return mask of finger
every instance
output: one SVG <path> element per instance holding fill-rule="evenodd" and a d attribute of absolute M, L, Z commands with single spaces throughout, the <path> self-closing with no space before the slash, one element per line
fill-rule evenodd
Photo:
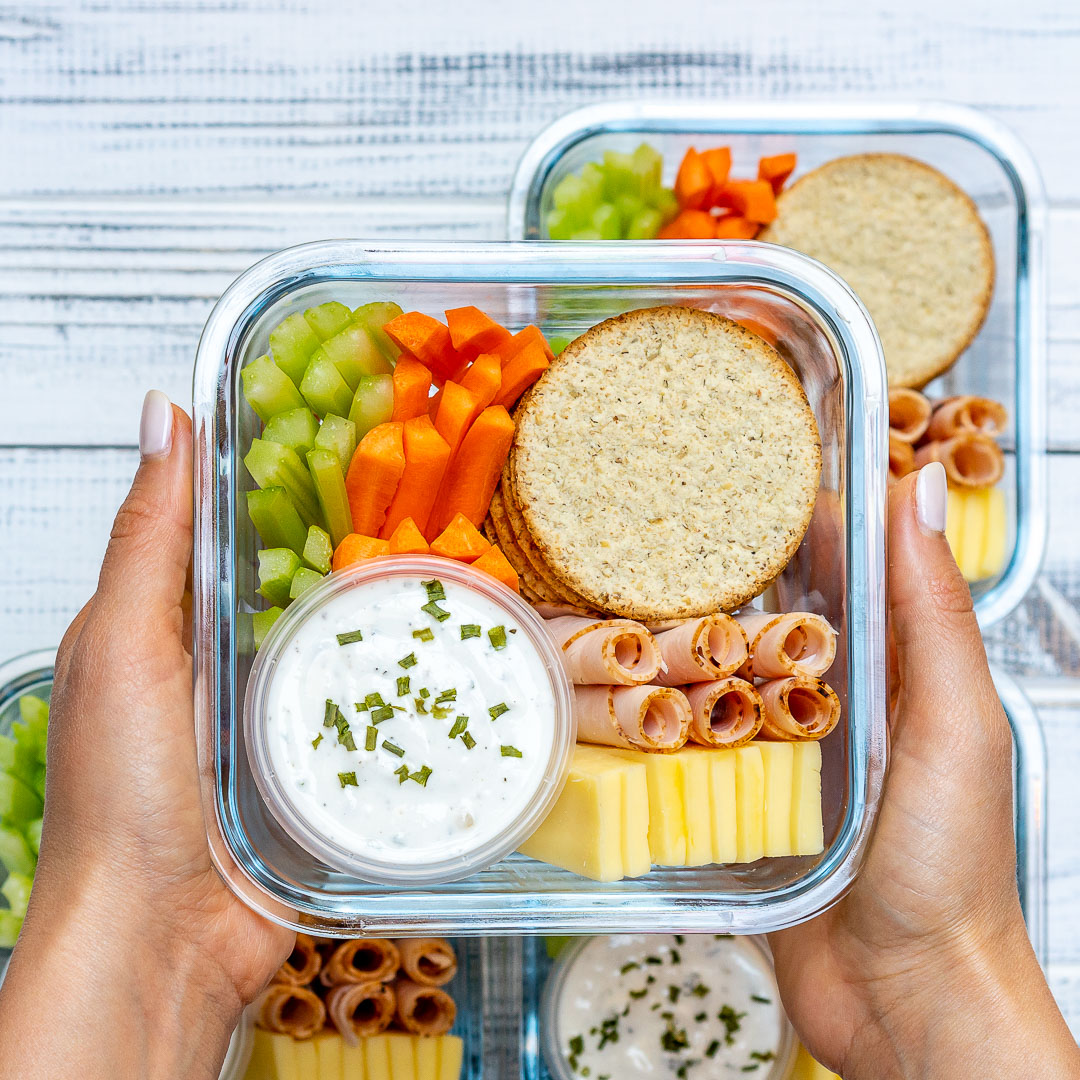
<path fill-rule="evenodd" d="M 54 685 L 63 682 L 71 662 L 71 659 L 93 603 L 93 596 L 78 612 L 66 630 L 60 643 L 54 663 L 53 676 Z"/>

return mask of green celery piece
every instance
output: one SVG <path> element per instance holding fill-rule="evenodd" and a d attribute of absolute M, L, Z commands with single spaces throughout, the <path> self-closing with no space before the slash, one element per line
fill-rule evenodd
<path fill-rule="evenodd" d="M 0 771 L 8 772 L 32 786 L 39 764 L 36 750 L 26 739 L 16 740 L 8 736 L 0 735 Z"/>
<path fill-rule="evenodd" d="M 268 609 L 254 613 L 252 617 L 253 621 L 253 639 L 256 650 L 260 648 L 271 628 L 279 617 L 283 614 L 283 608 L 275 606 Z"/>
<path fill-rule="evenodd" d="M 576 939 L 569 936 L 545 936 L 545 950 L 549 959 L 555 960 L 569 943 Z"/>
<path fill-rule="evenodd" d="M 353 315 L 346 306 L 336 301 L 331 301 L 308 309 L 304 313 L 304 318 L 320 341 L 324 341 L 338 333 L 349 325 Z"/>
<path fill-rule="evenodd" d="M 307 535 L 306 529 L 297 511 L 282 487 L 272 487 L 247 493 L 247 508 L 250 519 L 267 547 L 289 547 L 298 554 L 302 553 Z"/>
<path fill-rule="evenodd" d="M 305 400 L 320 417 L 329 414 L 345 415 L 348 413 L 352 399 L 352 390 L 321 346 L 313 355 L 302 379 L 300 389 Z"/>
<path fill-rule="evenodd" d="M 338 456 L 333 450 L 317 448 L 308 453 L 307 462 L 327 530 L 335 547 L 353 530 L 351 511 L 343 473 Z"/>
<path fill-rule="evenodd" d="M 649 207 L 644 207 L 629 223 L 624 232 L 624 238 L 629 239 L 655 239 L 663 225 L 663 218 L 659 210 Z"/>
<path fill-rule="evenodd" d="M 30 785 L 43 801 L 44 800 L 46 787 L 45 782 L 45 765 L 38 765 Z"/>
<path fill-rule="evenodd" d="M 306 526 L 320 522 L 318 501 L 309 473 L 300 457 L 287 446 L 261 439 L 253 439 L 249 450 L 243 460 L 248 471 L 260 488 L 277 487 L 284 488 Z"/>
<path fill-rule="evenodd" d="M 21 722 L 12 723 L 12 732 L 17 742 L 24 743 L 31 748 L 41 765 L 45 764 L 46 754 L 49 706 L 45 700 L 35 695 L 27 694 L 18 699 Z"/>
<path fill-rule="evenodd" d="M 393 365 L 376 344 L 373 337 L 362 324 L 353 324 L 323 343 L 322 348 L 350 388 L 353 393 L 361 376 L 392 373 Z"/>
<path fill-rule="evenodd" d="M 302 567 L 297 570 L 290 587 L 290 598 L 295 599 L 323 579 L 323 575 L 307 568 Z"/>
<path fill-rule="evenodd" d="M 651 200 L 653 207 L 660 213 L 665 224 L 673 219 L 679 212 L 679 206 L 678 201 L 673 191 L 662 187 Z"/>
<path fill-rule="evenodd" d="M 16 915 L 12 912 L 0 909 L 0 948 L 14 948 L 23 923 L 23 918 Z"/>
<path fill-rule="evenodd" d="M 39 818 L 31 822 L 26 829 L 26 839 L 35 856 L 39 853 L 40 847 L 43 819 Z"/>
<path fill-rule="evenodd" d="M 266 354 L 257 358 L 242 369 L 241 374 L 244 395 L 250 406 L 264 423 L 276 414 L 304 406 L 304 401 L 294 382 Z"/>
<path fill-rule="evenodd" d="M 357 444 L 356 425 L 351 421 L 330 413 L 325 417 L 317 435 L 313 448 L 329 450 L 335 454 L 340 464 L 343 476 L 346 474 Z"/>
<path fill-rule="evenodd" d="M 319 427 L 318 421 L 309 408 L 306 406 L 277 414 L 266 424 L 261 437 L 265 440 L 287 446 L 298 454 L 304 454 L 314 446 Z"/>
<path fill-rule="evenodd" d="M 258 561 L 259 593 L 274 605 L 287 605 L 289 598 L 289 589 L 293 575 L 301 564 L 300 557 L 289 547 L 262 549 L 257 553 Z"/>
<path fill-rule="evenodd" d="M 572 339 L 564 336 L 557 336 L 545 335 L 550 348 L 555 355 L 558 355 L 565 349 Z"/>
<path fill-rule="evenodd" d="M 303 550 L 303 561 L 306 565 L 322 574 L 328 574 L 332 567 L 333 545 L 329 534 L 319 526 L 311 526 L 308 530 L 307 538 Z"/>
<path fill-rule="evenodd" d="M 591 223 L 592 227 L 597 231 L 602 239 L 609 240 L 622 239 L 622 221 L 620 213 L 612 203 L 603 203 L 593 213 Z"/>
<path fill-rule="evenodd" d="M 272 331 L 269 338 L 270 352 L 274 361 L 289 377 L 298 387 L 311 355 L 320 343 L 320 339 L 314 332 L 301 311 L 289 316 Z"/>
<path fill-rule="evenodd" d="M 0 861 L 8 872 L 14 872 L 33 875 L 36 864 L 36 858 L 34 852 L 21 831 L 12 826 L 2 825 L 0 829 Z"/>
<path fill-rule="evenodd" d="M 555 209 L 547 214 L 545 221 L 548 238 L 555 240 L 565 240 L 570 238 L 576 227 L 577 223 L 572 215 L 565 210 Z"/>
<path fill-rule="evenodd" d="M 660 189 L 663 163 L 662 155 L 653 147 L 643 141 L 634 151 L 631 156 L 631 168 L 638 180 L 638 193 L 643 200 L 651 201 Z"/>
<path fill-rule="evenodd" d="M 605 172 L 602 166 L 596 162 L 589 162 L 582 169 L 579 176 L 589 194 L 591 204 L 594 205 L 602 201 L 605 178 Z"/>
<path fill-rule="evenodd" d="M 25 916 L 33 883 L 32 876 L 12 871 L 0 887 L 0 893 L 7 899 L 11 912 L 18 916 Z"/>
<path fill-rule="evenodd" d="M 604 186 L 603 184 L 604 197 L 611 202 L 621 194 L 637 194 L 640 188 L 635 174 L 632 155 L 608 149 L 603 156 Z"/>
<path fill-rule="evenodd" d="M 391 375 L 375 375 L 362 377 L 357 387 L 349 412 L 349 418 L 355 426 L 358 441 L 378 424 L 389 421 L 393 410 L 393 383 Z"/>
<path fill-rule="evenodd" d="M 604 238 L 598 229 L 590 227 L 591 228 L 580 229 L 575 232 L 569 239 L 576 241 L 596 241 L 604 239 Z"/>
<path fill-rule="evenodd" d="M 617 197 L 613 204 L 619 213 L 621 230 L 625 235 L 626 229 L 641 210 L 646 209 L 646 204 L 635 195 L 627 194 Z"/>
<path fill-rule="evenodd" d="M 31 821 L 42 816 L 43 800 L 33 789 L 22 781 L 8 773 L 0 773 L 0 820 L 7 824 L 22 828 Z"/>
<path fill-rule="evenodd" d="M 381 301 L 362 305 L 353 311 L 353 320 L 363 325 L 371 335 L 377 346 L 392 363 L 396 361 L 400 351 L 384 330 L 385 325 L 403 313 L 401 306 L 395 302 Z"/>
<path fill-rule="evenodd" d="M 575 174 L 568 174 L 557 183 L 552 192 L 552 199 L 554 208 L 565 212 L 570 220 L 576 223 L 588 218 L 600 200 L 597 193 L 582 177 Z"/>

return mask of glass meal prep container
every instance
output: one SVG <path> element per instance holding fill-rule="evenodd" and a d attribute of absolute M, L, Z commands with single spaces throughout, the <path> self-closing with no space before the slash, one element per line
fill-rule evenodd
<path fill-rule="evenodd" d="M 654 245 L 412 244 L 378 248 L 356 240 L 288 248 L 256 265 L 227 289 L 208 321 L 197 352 L 193 414 L 197 441 L 195 582 L 196 722 L 211 847 L 217 865 L 239 895 L 270 919 L 315 933 L 348 936 L 359 931 L 381 935 L 646 930 L 760 932 L 800 922 L 829 906 L 849 885 L 865 850 L 880 795 L 885 753 L 884 529 L 886 400 L 880 346 L 862 307 L 836 275 L 796 252 L 760 245 L 672 246 L 660 252 Z M 332 298 L 352 306 L 383 299 L 429 312 L 472 303 L 508 326 L 536 323 L 549 335 L 573 336 L 615 312 L 667 303 L 695 304 L 728 315 L 768 335 L 800 376 L 822 433 L 823 465 L 816 511 L 803 544 L 776 584 L 784 608 L 809 606 L 827 616 L 839 632 L 839 653 L 829 678 L 843 702 L 842 724 L 822 745 L 826 851 L 820 856 L 763 860 L 750 865 L 655 869 L 643 878 L 601 884 L 516 854 L 466 879 L 425 889 L 370 884 L 318 862 L 286 836 L 259 795 L 244 742 L 243 703 L 254 654 L 250 613 L 263 605 L 256 593 L 256 536 L 244 509 L 244 492 L 252 485 L 240 461 L 259 423 L 241 395 L 239 370 L 267 348 L 269 330 L 287 315 Z"/>
<path fill-rule="evenodd" d="M 558 181 L 609 150 L 631 151 L 643 140 L 663 153 L 665 184 L 672 185 L 679 162 L 688 147 L 731 146 L 733 175 L 755 175 L 759 156 L 795 151 L 799 161 L 794 179 L 836 157 L 865 152 L 904 153 L 940 169 L 972 197 L 991 234 L 997 267 L 992 303 L 980 333 L 950 370 L 924 388 L 932 398 L 960 394 L 986 395 L 1007 405 L 1010 423 L 1002 443 L 1006 453 L 1005 491 L 1009 518 L 1006 566 L 998 576 L 973 584 L 972 591 L 981 625 L 987 626 L 1008 615 L 1031 586 L 1043 557 L 1047 524 L 1045 464 L 1046 424 L 1046 356 L 1044 239 L 1047 207 L 1039 172 L 1029 152 L 1008 129 L 974 109 L 946 104 L 765 103 L 749 104 L 664 101 L 642 101 L 591 105 L 562 117 L 538 135 L 521 159 L 511 190 L 508 212 L 508 239 L 546 239 L 545 222 Z"/>

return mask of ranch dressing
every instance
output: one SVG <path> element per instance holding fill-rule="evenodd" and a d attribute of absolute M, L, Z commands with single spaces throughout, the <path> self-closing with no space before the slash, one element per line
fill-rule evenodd
<path fill-rule="evenodd" d="M 708 935 L 633 935 L 594 937 L 571 959 L 559 987 L 554 1013 L 559 1049 L 571 1076 L 599 1080 L 629 1080 L 640 1076 L 657 1080 L 707 1080 L 734 1076 L 763 1080 L 779 1074 L 788 1053 L 787 1027 L 770 964 L 759 945 L 745 938 Z"/>
<path fill-rule="evenodd" d="M 278 659 L 266 697 L 266 743 L 273 772 L 288 803 L 313 832 L 359 858 L 381 864 L 419 866 L 474 852 L 499 836 L 521 814 L 543 782 L 554 740 L 553 695 L 545 663 L 526 632 L 499 606 L 479 592 L 449 580 L 396 576 L 363 582 L 334 594 L 296 629 Z"/>

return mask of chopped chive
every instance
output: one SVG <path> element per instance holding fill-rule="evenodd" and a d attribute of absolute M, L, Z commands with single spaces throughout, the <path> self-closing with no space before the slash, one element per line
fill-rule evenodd
<path fill-rule="evenodd" d="M 418 713 L 423 714 L 427 714 L 428 711 L 425 705 L 423 697 L 417 697 L 413 699 L 414 705 Z"/>
<path fill-rule="evenodd" d="M 681 946 L 685 943 L 685 939 L 683 935 L 677 934 L 673 936 L 676 944 Z"/>
<path fill-rule="evenodd" d="M 488 711 L 493 722 L 495 720 L 500 716 L 509 711 L 509 706 L 502 702 L 489 708 Z"/>
<path fill-rule="evenodd" d="M 576 1055 L 581 1055 L 584 1051 L 584 1038 L 580 1035 L 576 1035 L 569 1040 L 569 1047 L 572 1053 Z"/>
<path fill-rule="evenodd" d="M 642 988 L 639 990 L 629 990 L 629 996 L 633 999 L 639 999 L 643 997 L 648 993 L 647 988 Z"/>
<path fill-rule="evenodd" d="M 758 1003 L 766 1004 L 770 1004 L 772 1003 L 771 999 L 757 994 L 751 995 L 751 1000 Z"/>
<path fill-rule="evenodd" d="M 426 591 L 427 596 L 429 601 L 433 601 L 444 600 L 446 596 L 444 587 L 440 580 L 435 579 L 421 582 Z"/>
<path fill-rule="evenodd" d="M 713 1039 L 709 1044 L 705 1051 L 705 1057 L 710 1058 L 714 1058 L 720 1047 L 720 1041 L 717 1039 Z"/>
<path fill-rule="evenodd" d="M 481 635 L 481 628 L 479 624 L 462 624 L 460 627 L 460 640 L 466 640 L 472 638 L 479 638 Z"/>
<path fill-rule="evenodd" d="M 366 695 L 366 704 L 369 709 L 383 706 L 385 704 L 380 692 L 374 692 Z"/>
<path fill-rule="evenodd" d="M 427 687 L 422 687 L 419 692 L 419 696 L 422 698 L 426 698 L 430 697 L 430 691 Z"/>
<path fill-rule="evenodd" d="M 769 1062 L 775 1059 L 775 1053 L 771 1051 L 751 1051 L 749 1055 L 750 1059 L 759 1062 Z"/>
<path fill-rule="evenodd" d="M 388 740 L 384 740 L 382 743 L 382 748 L 399 757 L 403 757 L 405 753 L 403 749 Z"/>
<path fill-rule="evenodd" d="M 366 727 L 365 736 L 365 751 L 375 751 L 377 744 L 377 728 L 370 725 Z"/>
<path fill-rule="evenodd" d="M 700 1012 L 696 1014 L 694 1018 L 696 1022 L 701 1023 L 708 1019 L 706 1012 Z"/>
<path fill-rule="evenodd" d="M 411 653 L 398 661 L 399 666 L 405 669 L 411 668 L 411 667 L 416 665 L 417 661 L 415 653 Z"/>
<path fill-rule="evenodd" d="M 357 712 L 363 712 L 368 710 L 368 706 L 366 702 L 358 702 L 354 703 L 355 708 Z"/>
<path fill-rule="evenodd" d="M 346 750 L 353 751 L 357 750 L 352 731 L 347 729 L 343 733 L 339 731 L 338 739 L 338 743 L 346 748 Z"/>
<path fill-rule="evenodd" d="M 673 985 L 669 985 L 668 990 L 668 999 L 673 1004 L 677 1003 L 681 993 L 681 991 L 679 987 Z"/>
<path fill-rule="evenodd" d="M 522 758 L 522 752 L 512 745 L 501 745 L 500 750 L 501 756 L 508 757 Z"/>
<path fill-rule="evenodd" d="M 448 738 L 453 739 L 462 734 L 466 729 L 468 722 L 468 717 L 464 715 L 459 715 L 456 719 L 454 724 L 450 730 Z"/>
<path fill-rule="evenodd" d="M 412 631 L 412 637 L 425 642 L 431 642 L 434 638 L 434 632 L 428 627 L 426 627 L 421 629 Z"/>
<path fill-rule="evenodd" d="M 370 714 L 370 719 L 373 724 L 377 724 L 392 718 L 394 715 L 394 710 L 390 705 L 385 705 L 380 708 L 373 710 Z"/>
<path fill-rule="evenodd" d="M 348 786 L 358 786 L 355 771 L 351 771 L 347 772 L 337 773 L 341 788 L 344 788 Z"/>
<path fill-rule="evenodd" d="M 397 696 L 401 697 L 406 696 L 410 693 L 410 677 L 406 675 L 398 677 L 396 681 L 397 691 Z"/>
<path fill-rule="evenodd" d="M 419 770 L 409 774 L 408 778 L 414 781 L 424 788 L 432 772 L 431 768 L 425 765 Z"/>
<path fill-rule="evenodd" d="M 406 765 L 401 765 L 394 773 L 399 779 L 399 784 L 403 784 L 409 776 L 409 771 Z"/>
<path fill-rule="evenodd" d="M 432 601 L 422 606 L 421 610 L 427 613 L 440 622 L 443 622 L 450 618 L 450 612 L 439 607 L 437 602 Z"/>
<path fill-rule="evenodd" d="M 645 958 L 645 963 L 651 965 L 658 965 L 662 964 L 662 960 L 658 957 L 654 956 L 649 956 Z"/>
<path fill-rule="evenodd" d="M 319 733 L 316 738 L 312 742 L 313 749 L 317 749 L 324 737 L 322 733 Z"/>
<path fill-rule="evenodd" d="M 629 961 L 620 967 L 620 974 L 625 974 L 633 970 L 640 970 L 640 965 L 634 961 Z"/>
<path fill-rule="evenodd" d="M 671 963 L 676 964 L 681 963 L 681 956 L 680 952 L 676 949 L 672 948 L 670 951 L 670 957 Z"/>
<path fill-rule="evenodd" d="M 443 705 L 434 705 L 432 711 L 432 715 L 437 719 L 444 719 L 448 717 L 453 710 L 450 703 Z"/>
<path fill-rule="evenodd" d="M 488 637 L 494 649 L 500 650 L 506 647 L 507 643 L 506 631 L 504 625 L 500 625 L 492 628 L 488 632 Z"/>
<path fill-rule="evenodd" d="M 435 703 L 438 704 L 448 701 L 455 701 L 457 697 L 457 692 L 456 688 L 449 688 L 440 692 L 435 699 Z"/>
<path fill-rule="evenodd" d="M 325 700 L 323 727 L 330 727 L 334 725 L 336 718 L 340 713 L 338 706 L 330 699 Z"/>
<path fill-rule="evenodd" d="M 337 641 L 340 646 L 362 641 L 363 637 L 362 633 L 359 629 L 354 631 L 338 634 L 336 636 Z"/>
<path fill-rule="evenodd" d="M 476 745 L 475 740 L 469 732 L 465 731 L 460 737 L 465 746 L 470 750 Z"/>
<path fill-rule="evenodd" d="M 699 997 L 704 997 L 710 992 L 708 987 L 699 982 L 692 988 L 691 993 L 695 996 Z"/>

